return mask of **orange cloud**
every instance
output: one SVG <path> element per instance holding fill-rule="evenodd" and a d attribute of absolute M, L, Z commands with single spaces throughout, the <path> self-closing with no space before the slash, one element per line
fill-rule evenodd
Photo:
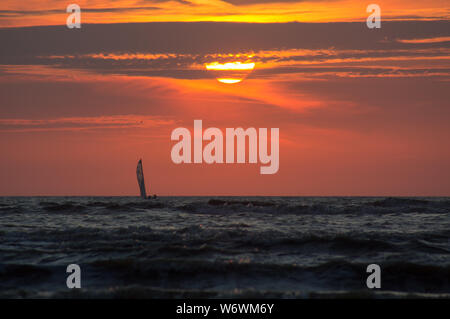
<path fill-rule="evenodd" d="M 450 42 L 450 36 L 445 36 L 447 37 L 437 37 L 431 38 L 411 39 L 398 39 L 397 41 L 401 43 L 418 44 L 437 43 L 446 42 Z"/>

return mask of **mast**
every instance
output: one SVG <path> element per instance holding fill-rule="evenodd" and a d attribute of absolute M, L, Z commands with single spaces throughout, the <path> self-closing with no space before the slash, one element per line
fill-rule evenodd
<path fill-rule="evenodd" d="M 137 178 L 140 190 L 140 195 L 143 199 L 147 199 L 145 184 L 143 171 L 142 160 L 140 159 L 137 165 L 136 174 L 137 174 Z"/>

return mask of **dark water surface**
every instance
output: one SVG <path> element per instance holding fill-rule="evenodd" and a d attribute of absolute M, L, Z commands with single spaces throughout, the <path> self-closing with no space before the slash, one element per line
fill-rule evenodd
<path fill-rule="evenodd" d="M 154 200 L 142 200 L 130 197 L 2 197 L 0 203 L 0 297 L 27 298 L 39 297 L 140 298 L 203 297 L 266 297 L 299 298 L 349 296 L 402 297 L 416 295 L 423 297 L 450 297 L 450 198 L 278 197 L 165 197 Z M 366 266 L 373 263 L 380 264 L 382 271 L 382 288 L 375 293 L 366 287 Z M 69 290 L 66 286 L 66 266 L 73 263 L 80 265 L 82 274 L 82 289 Z"/>

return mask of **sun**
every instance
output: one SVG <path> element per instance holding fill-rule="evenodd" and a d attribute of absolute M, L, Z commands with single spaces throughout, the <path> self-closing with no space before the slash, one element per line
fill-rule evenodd
<path fill-rule="evenodd" d="M 205 64 L 206 69 L 214 74 L 215 77 L 219 82 L 227 84 L 233 84 L 241 82 L 244 79 L 250 74 L 255 67 L 255 62 L 246 62 L 236 61 L 223 63 L 215 62 Z"/>

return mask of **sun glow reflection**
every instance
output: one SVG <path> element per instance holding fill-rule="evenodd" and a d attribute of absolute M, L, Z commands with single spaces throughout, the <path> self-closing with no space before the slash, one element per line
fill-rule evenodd
<path fill-rule="evenodd" d="M 206 64 L 207 71 L 208 70 L 253 70 L 255 66 L 255 63 L 251 63 L 231 62 L 224 63 L 222 64 L 217 62 L 213 62 L 213 63 Z"/>
<path fill-rule="evenodd" d="M 241 82 L 255 67 L 255 63 L 251 62 L 245 62 L 236 61 L 232 62 L 228 62 L 224 63 L 214 62 L 205 64 L 206 69 L 211 72 L 214 76 L 219 82 L 229 84 L 233 84 Z"/>
<path fill-rule="evenodd" d="M 238 83 L 242 81 L 242 79 L 226 78 L 217 78 L 218 81 L 222 83 L 231 84 Z"/>

